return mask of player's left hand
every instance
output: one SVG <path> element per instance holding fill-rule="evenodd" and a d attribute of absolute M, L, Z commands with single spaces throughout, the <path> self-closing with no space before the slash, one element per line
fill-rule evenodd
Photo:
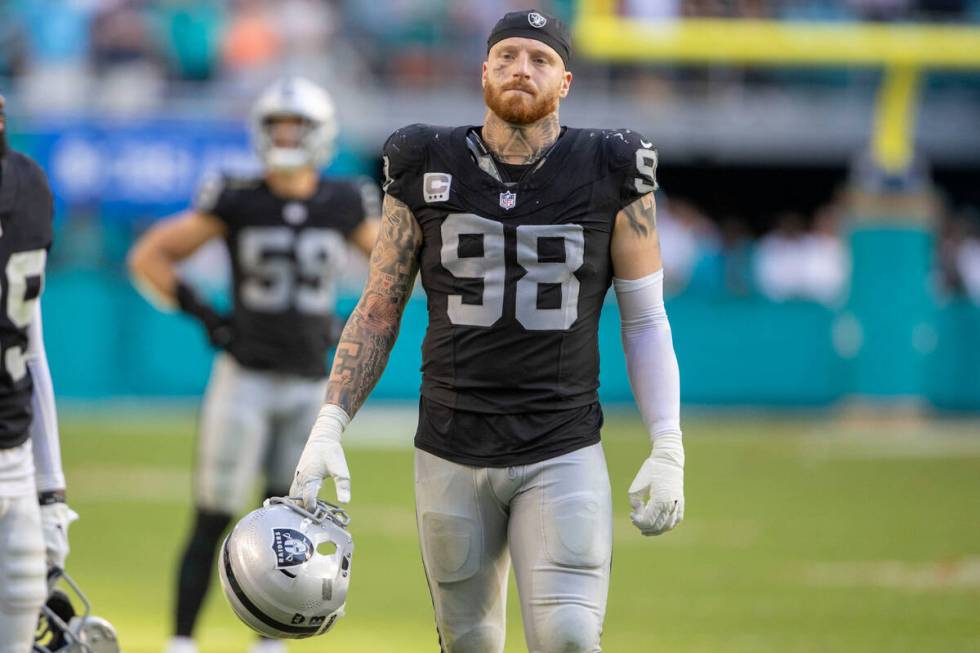
<path fill-rule="evenodd" d="M 684 452 L 680 434 L 663 434 L 657 437 L 652 453 L 640 468 L 629 489 L 629 498 L 632 506 L 631 519 L 644 536 L 659 535 L 674 529 L 684 518 Z"/>
<path fill-rule="evenodd" d="M 78 515 L 63 502 L 58 502 L 40 506 L 42 528 L 45 545 L 46 563 L 49 570 L 55 568 L 63 570 L 70 549 L 68 541 L 68 529 L 70 524 L 78 519 Z"/>

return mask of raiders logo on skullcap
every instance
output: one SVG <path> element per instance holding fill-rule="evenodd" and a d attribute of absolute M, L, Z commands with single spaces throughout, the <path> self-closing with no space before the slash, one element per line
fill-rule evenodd
<path fill-rule="evenodd" d="M 487 45 L 488 52 L 498 42 L 506 38 L 521 37 L 541 41 L 553 49 L 567 66 L 571 51 L 571 36 L 567 27 L 557 18 L 536 10 L 523 10 L 508 13 L 498 21 L 491 31 Z"/>

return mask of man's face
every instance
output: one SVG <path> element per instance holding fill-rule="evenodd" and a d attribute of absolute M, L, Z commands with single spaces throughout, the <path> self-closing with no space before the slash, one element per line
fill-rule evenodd
<path fill-rule="evenodd" d="M 519 37 L 512 37 L 498 42 L 492 47 L 484 64 L 482 81 L 485 101 L 489 109 L 507 123 L 525 125 L 535 122 L 557 110 L 560 98 L 567 96 L 573 75 L 566 71 L 562 60 L 555 50 L 538 40 Z"/>
<path fill-rule="evenodd" d="M 265 124 L 271 139 L 275 147 L 290 148 L 295 148 L 300 146 L 302 139 L 309 127 L 308 122 L 301 117 L 289 115 L 276 115 L 266 119 Z"/>
<path fill-rule="evenodd" d="M 5 100 L 2 94 L 0 96 L 0 159 L 6 154 L 7 145 L 6 140 L 6 119 L 4 110 Z"/>

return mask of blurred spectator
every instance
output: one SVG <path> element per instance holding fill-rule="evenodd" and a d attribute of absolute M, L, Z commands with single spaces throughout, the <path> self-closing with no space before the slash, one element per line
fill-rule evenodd
<path fill-rule="evenodd" d="M 92 21 L 91 32 L 91 60 L 100 79 L 100 88 L 97 97 L 102 106 L 116 112 L 141 112 L 158 105 L 163 93 L 162 53 L 150 27 L 148 16 L 136 0 L 109 0 L 102 3 L 102 8 Z"/>
<path fill-rule="evenodd" d="M 235 75 L 246 75 L 263 72 L 267 73 L 275 64 L 282 48 L 282 38 L 277 29 L 276 21 L 272 6 L 260 0 L 237 0 L 232 4 L 233 16 L 224 38 L 223 51 L 223 61 L 225 69 Z"/>
<path fill-rule="evenodd" d="M 335 7 L 323 0 L 283 0 L 277 4 L 277 30 L 281 36 L 283 64 L 294 73 L 302 73 L 316 77 L 317 69 L 331 64 L 331 58 L 327 55 L 331 49 L 332 41 L 338 20 Z"/>
<path fill-rule="evenodd" d="M 712 280 L 713 275 L 706 264 L 717 256 L 720 250 L 717 229 L 713 223 L 692 205 L 681 200 L 660 201 L 657 213 L 657 229 L 660 240 L 666 288 L 667 292 L 674 293 L 691 286 L 704 290 L 717 285 Z"/>
<path fill-rule="evenodd" d="M 946 219 L 941 226 L 938 242 L 938 262 L 943 289 L 953 295 L 967 295 L 974 303 L 980 303 L 980 215 L 974 209 L 955 214 Z"/>
<path fill-rule="evenodd" d="M 164 36 L 162 40 L 166 46 L 166 52 L 173 76 L 182 80 L 203 81 L 211 79 L 214 75 L 218 66 L 220 50 L 220 40 L 224 17 L 221 7 L 215 0 L 170 0 L 159 4 L 157 15 L 157 21 Z"/>
<path fill-rule="evenodd" d="M 830 304 L 842 297 L 849 273 L 846 250 L 839 236 L 839 219 L 836 206 L 832 205 L 817 211 L 812 232 L 806 230 L 804 216 L 794 212 L 785 212 L 778 217 L 775 229 L 760 240 L 756 252 L 755 267 L 757 285 L 763 294 L 773 300 L 808 299 Z"/>
<path fill-rule="evenodd" d="M 724 290 L 736 296 L 747 296 L 753 292 L 754 284 L 752 278 L 752 259 L 754 242 L 747 226 L 744 221 L 735 216 L 728 216 L 722 220 L 720 225 L 722 268 L 722 282 Z"/>
<path fill-rule="evenodd" d="M 87 85 L 87 60 L 90 44 L 89 35 L 93 16 L 98 6 L 98 0 L 52 0 L 48 2 L 18 1 L 11 3 L 19 17 L 19 23 L 24 31 L 21 72 L 25 74 L 22 103 L 26 110 L 47 112 L 74 108 L 83 104 Z"/>

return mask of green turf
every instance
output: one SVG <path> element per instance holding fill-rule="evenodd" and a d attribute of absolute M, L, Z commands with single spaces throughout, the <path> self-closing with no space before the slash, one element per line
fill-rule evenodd
<path fill-rule="evenodd" d="M 980 441 L 975 424 L 899 430 L 845 426 L 829 421 L 702 418 L 687 420 L 687 519 L 676 532 L 657 538 L 642 538 L 628 522 L 626 488 L 648 451 L 637 420 L 627 415 L 610 417 L 604 436 L 616 503 L 614 567 L 603 644 L 606 652 L 689 651 L 980 651 Z M 72 527 L 70 569 L 94 601 L 97 611 L 116 623 L 125 653 L 158 653 L 169 631 L 175 560 L 188 526 L 189 468 L 193 450 L 193 417 L 179 412 L 171 416 L 74 417 L 63 419 L 63 449 L 72 503 L 82 519 Z M 351 446 L 347 454 L 353 474 L 352 529 L 357 547 L 347 617 L 326 637 L 294 644 L 291 650 L 353 653 L 434 652 L 437 648 L 415 531 L 409 449 Z M 248 630 L 236 621 L 216 581 L 200 626 L 201 653 L 244 652 L 252 640 Z M 511 592 L 507 653 L 524 650 L 515 591 Z"/>

